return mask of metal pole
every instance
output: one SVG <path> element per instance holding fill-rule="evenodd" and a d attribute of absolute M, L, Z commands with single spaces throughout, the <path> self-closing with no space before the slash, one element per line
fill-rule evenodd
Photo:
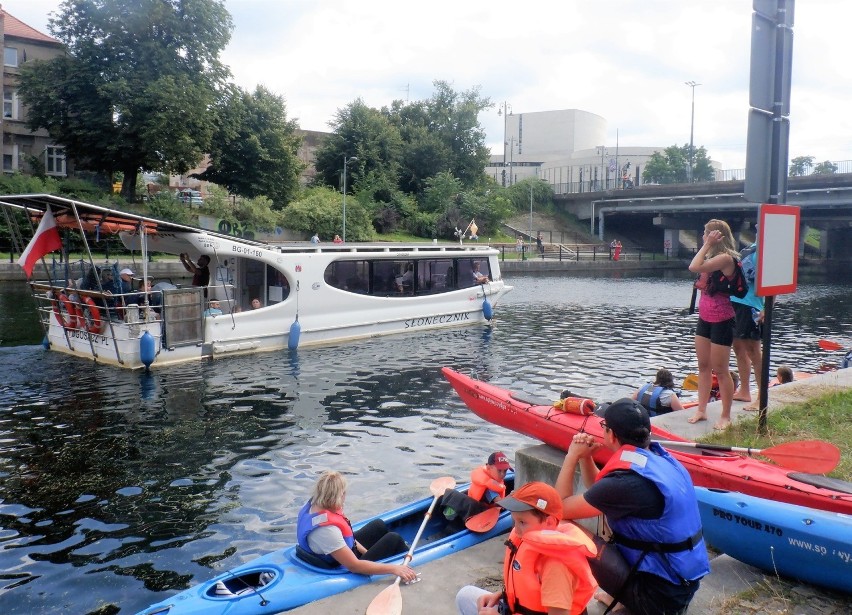
<path fill-rule="evenodd" d="M 531 239 L 532 234 L 533 222 L 533 186 L 534 182 L 531 182 L 530 185 L 530 230 L 529 235 Z M 538 171 L 536 168 L 536 179 L 537 177 Z"/>
<path fill-rule="evenodd" d="M 692 89 L 691 119 L 689 154 L 688 183 L 692 183 L 693 179 L 694 149 L 693 141 L 694 133 L 694 111 L 695 91 L 695 87 L 700 85 L 702 85 L 694 81 L 688 81 L 684 83 Z"/>
<path fill-rule="evenodd" d="M 344 154 L 343 177 L 343 214 L 342 235 L 342 239 L 345 244 L 346 241 L 346 194 L 347 188 L 346 184 L 347 172 L 347 159 Z"/>
<path fill-rule="evenodd" d="M 346 207 L 347 177 L 347 171 L 348 163 L 359 161 L 358 157 L 352 156 L 347 159 L 346 155 L 344 153 L 343 178 L 343 228 L 342 230 L 343 234 L 342 239 L 345 244 L 346 238 Z"/>

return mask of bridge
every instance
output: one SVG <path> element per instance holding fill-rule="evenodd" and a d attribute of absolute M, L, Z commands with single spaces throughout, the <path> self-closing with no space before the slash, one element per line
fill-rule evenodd
<path fill-rule="evenodd" d="M 554 196 L 555 206 L 589 222 L 591 233 L 603 240 L 607 225 L 616 230 L 640 231 L 651 239 L 645 245 L 658 240 L 665 249 L 676 253 L 682 245 L 681 230 L 702 232 L 704 223 L 714 217 L 726 220 L 736 235 L 755 226 L 759 204 L 746 201 L 743 194 L 744 182 L 740 180 L 687 184 L 644 186 L 632 189 L 564 194 Z M 806 230 L 815 229 L 819 232 L 820 256 L 824 258 L 852 258 L 852 173 L 789 177 L 786 204 L 801 207 L 800 251 L 803 255 Z"/>

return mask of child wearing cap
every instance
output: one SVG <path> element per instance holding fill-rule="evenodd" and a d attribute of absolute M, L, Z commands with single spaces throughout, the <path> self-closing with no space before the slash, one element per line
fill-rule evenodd
<path fill-rule="evenodd" d="M 471 485 L 466 495 L 454 490 L 447 490 L 442 499 L 443 512 L 445 517 L 450 520 L 460 517 L 462 521 L 485 510 L 497 499 L 506 496 L 505 475 L 512 467 L 507 457 L 501 450 L 490 453 L 485 465 L 475 468 L 471 473 Z"/>
<path fill-rule="evenodd" d="M 597 586 L 586 559 L 596 554 L 593 540 L 574 523 L 562 523 L 562 504 L 558 494 L 553 487 L 541 482 L 529 482 L 509 496 L 498 500 L 497 505 L 511 512 L 515 524 L 507 544 L 503 570 L 503 591 L 492 592 L 473 586 L 465 586 L 457 593 L 456 604 L 460 615 L 470 615 L 530 613 L 546 613 L 550 615 L 582 615 Z"/>

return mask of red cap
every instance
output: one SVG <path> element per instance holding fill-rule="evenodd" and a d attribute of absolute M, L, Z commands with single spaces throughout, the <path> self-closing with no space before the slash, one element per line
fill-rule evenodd
<path fill-rule="evenodd" d="M 491 465 L 496 467 L 497 469 L 506 470 L 512 470 L 510 463 L 508 459 L 504 453 L 500 451 L 496 451 L 490 454 L 487 460 L 487 465 Z"/>

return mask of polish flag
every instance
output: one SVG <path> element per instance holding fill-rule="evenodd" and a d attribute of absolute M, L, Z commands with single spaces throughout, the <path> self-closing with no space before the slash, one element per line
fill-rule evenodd
<path fill-rule="evenodd" d="M 48 253 L 62 249 L 61 239 L 52 212 L 48 206 L 39 224 L 35 234 L 20 257 L 17 262 L 23 267 L 28 279 L 32 276 L 33 269 L 38 260 Z"/>

